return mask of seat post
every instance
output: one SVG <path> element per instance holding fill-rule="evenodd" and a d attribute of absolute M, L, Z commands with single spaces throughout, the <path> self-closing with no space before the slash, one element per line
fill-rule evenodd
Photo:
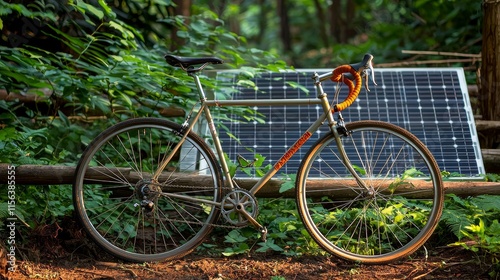
<path fill-rule="evenodd" d="M 197 76 L 195 72 L 189 72 L 188 75 L 192 77 L 193 77 L 195 84 L 197 88 L 200 100 L 203 104 L 206 100 L 206 96 L 203 88 L 198 75 Z"/>

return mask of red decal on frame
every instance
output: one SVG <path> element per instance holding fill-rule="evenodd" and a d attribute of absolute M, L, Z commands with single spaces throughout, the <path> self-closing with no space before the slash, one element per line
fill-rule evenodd
<path fill-rule="evenodd" d="M 276 162 L 273 168 L 277 171 L 291 158 L 306 141 L 310 138 L 312 134 L 308 131 L 306 131 L 293 145 L 290 149 L 288 149 L 278 162 Z"/>

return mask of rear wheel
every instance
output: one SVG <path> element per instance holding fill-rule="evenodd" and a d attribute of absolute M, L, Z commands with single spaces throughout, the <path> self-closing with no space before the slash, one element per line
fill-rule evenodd
<path fill-rule="evenodd" d="M 221 196 L 222 177 L 213 152 L 200 137 L 190 132 L 178 152 L 173 153 L 172 149 L 181 139 L 181 126 L 166 120 L 150 118 L 141 118 L 124 121 L 102 132 L 87 148 L 81 158 L 76 171 L 73 193 L 75 211 L 87 233 L 94 241 L 108 252 L 122 259 L 139 262 L 164 260 L 183 256 L 196 248 L 210 231 L 220 212 L 211 202 L 220 202 Z M 171 159 L 157 181 L 152 180 L 153 175 L 161 162 L 169 156 Z"/>
<path fill-rule="evenodd" d="M 346 129 L 351 132 L 350 136 L 341 136 L 341 140 L 349 160 L 367 188 L 357 182 L 342 161 L 333 133 L 325 135 L 312 146 L 304 158 L 298 172 L 296 184 L 298 210 L 303 223 L 314 240 L 327 251 L 345 259 L 373 264 L 390 262 L 413 253 L 431 236 L 441 216 L 444 196 L 441 176 L 438 166 L 429 150 L 414 135 L 396 125 L 375 121 L 360 121 L 347 124 Z"/>

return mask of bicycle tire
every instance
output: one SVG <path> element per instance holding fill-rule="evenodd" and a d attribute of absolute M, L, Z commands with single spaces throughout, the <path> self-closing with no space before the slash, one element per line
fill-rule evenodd
<path fill-rule="evenodd" d="M 107 252 L 126 261 L 145 262 L 167 260 L 182 257 L 196 248 L 210 232 L 213 224 L 218 218 L 220 211 L 217 207 L 183 199 L 172 194 L 184 195 L 220 202 L 221 198 L 222 177 L 219 166 L 212 151 L 201 137 L 192 132 L 188 134 L 180 150 L 174 156 L 160 176 L 158 183 L 150 180 L 160 161 L 170 154 L 173 146 L 178 143 L 181 136 L 181 126 L 171 121 L 153 118 L 137 118 L 121 122 L 107 129 L 91 142 L 82 155 L 75 172 L 75 179 L 73 187 L 73 198 L 76 215 L 89 237 Z M 191 183 L 193 178 L 204 184 L 200 189 Z"/>
<path fill-rule="evenodd" d="M 414 252 L 426 242 L 436 228 L 442 212 L 444 195 L 441 175 L 437 164 L 431 153 L 424 144 L 411 133 L 395 125 L 378 121 L 358 121 L 346 125 L 349 136 L 341 136 L 345 151 L 356 172 L 370 189 L 363 188 L 353 177 L 340 157 L 333 133 L 328 133 L 321 138 L 309 149 L 299 168 L 296 183 L 296 199 L 301 219 L 311 237 L 326 251 L 347 260 L 370 264 L 382 264 L 398 260 Z"/>

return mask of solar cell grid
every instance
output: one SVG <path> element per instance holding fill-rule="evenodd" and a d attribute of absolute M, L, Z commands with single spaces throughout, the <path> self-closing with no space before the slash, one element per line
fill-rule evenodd
<path fill-rule="evenodd" d="M 426 144 L 436 158 L 441 170 L 458 173 L 468 177 L 485 174 L 463 71 L 461 68 L 434 68 L 432 69 L 375 69 L 378 86 L 369 83 L 370 93 L 363 89 L 352 106 L 342 112 L 347 123 L 358 120 L 383 120 L 400 126 L 410 131 Z M 266 156 L 266 163 L 275 163 L 320 114 L 322 109 L 317 105 L 293 106 L 254 107 L 255 111 L 265 116 L 265 123 L 259 123 L 255 121 L 245 122 L 243 118 L 233 115 L 241 122 L 218 120 L 215 112 L 216 121 L 227 127 L 231 133 L 240 139 L 240 144 L 221 130 L 220 136 L 224 150 L 228 152 L 229 158 L 235 161 L 238 154 L 248 159 L 252 159 L 256 153 Z M 321 73 L 329 71 L 324 69 L 300 69 L 296 72 L 264 73 L 253 80 L 258 90 L 236 86 L 230 98 L 237 99 L 252 99 L 315 98 L 315 89 L 311 77 L 314 71 Z M 308 149 L 328 129 L 326 125 L 318 131 L 291 159 L 282 169 L 283 173 L 291 174 L 296 173 L 302 157 Z M 325 81 L 323 85 L 331 101 L 336 85 Z M 229 83 L 236 84 L 236 76 L 218 75 L 219 79 L 229 79 Z M 340 100 L 346 97 L 347 87 L 341 89 Z M 305 86 L 308 92 L 294 86 L 295 83 Z"/>

